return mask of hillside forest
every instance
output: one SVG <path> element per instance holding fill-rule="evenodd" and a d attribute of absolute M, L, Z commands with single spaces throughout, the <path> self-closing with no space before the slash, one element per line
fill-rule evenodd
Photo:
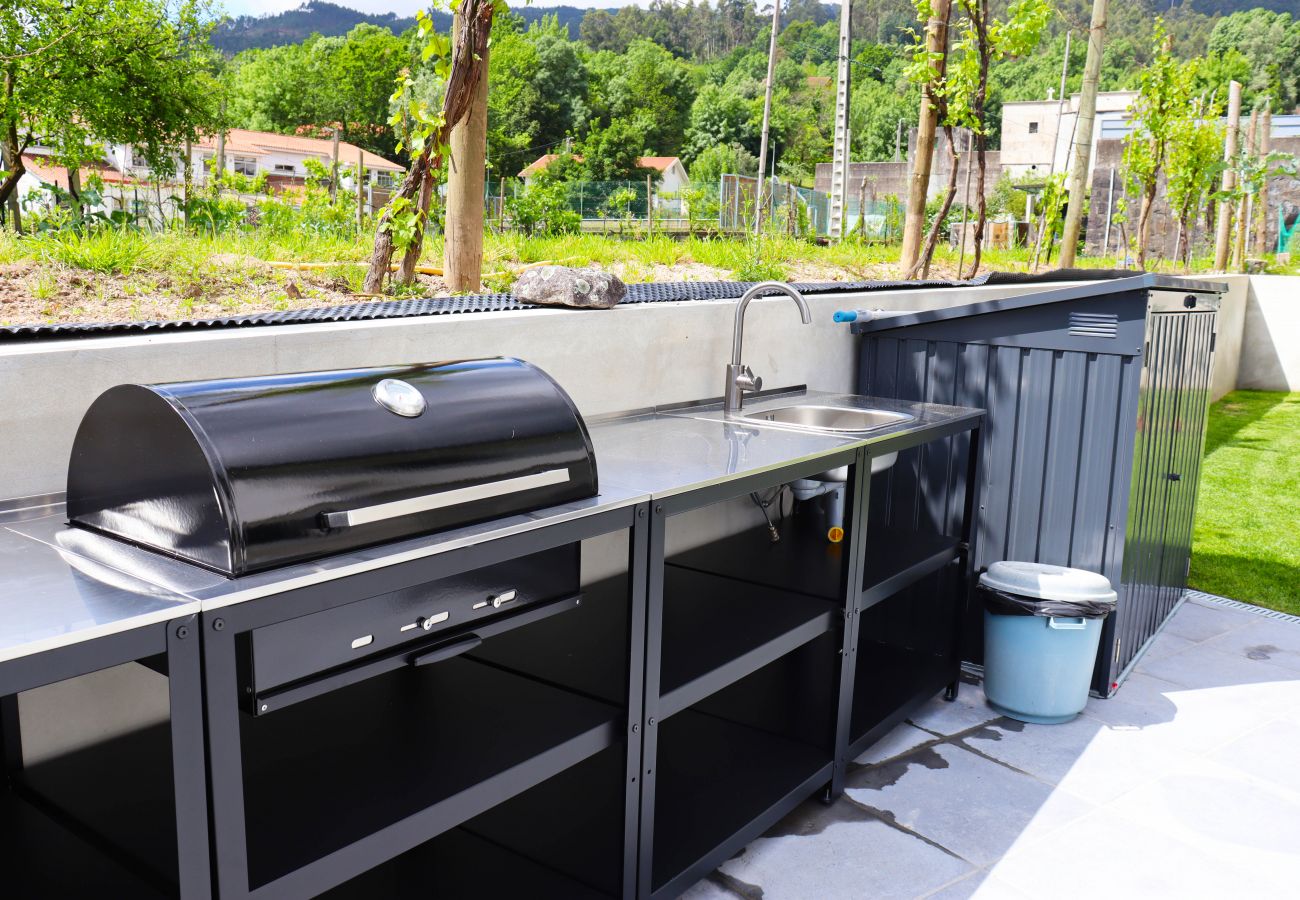
<path fill-rule="evenodd" d="M 597 180 L 635 177 L 640 155 L 681 156 L 695 181 L 715 179 L 723 171 L 750 174 L 756 170 L 771 14 L 744 0 L 654 1 L 650 6 L 603 10 L 521 8 L 495 18 L 490 60 L 488 159 L 492 179 L 509 178 L 541 154 L 570 150 L 581 159 L 581 176 Z M 387 125 L 395 80 L 404 71 L 413 82 L 407 94 L 436 101 L 443 87 L 435 70 L 422 64 L 413 31 L 391 15 L 368 21 L 359 13 L 325 3 L 311 3 L 281 16 L 225 21 L 212 34 L 217 48 L 245 47 L 222 58 L 220 77 L 226 125 L 289 133 L 322 133 L 338 125 L 347 140 L 398 160 L 398 139 Z M 1201 0 L 1171 6 L 1162 0 L 1114 3 L 1101 73 L 1101 90 L 1133 88 L 1150 60 L 1152 22 L 1161 15 L 1178 58 L 1193 61 L 1194 93 L 1208 93 L 1235 79 L 1245 84 L 1244 108 L 1266 98 L 1275 112 L 1292 112 L 1300 91 L 1300 25 L 1291 12 Z M 839 7 L 808 0 L 790 0 L 783 9 L 775 78 L 772 136 L 776 174 L 796 183 L 810 184 L 816 164 L 830 159 Z M 919 12 L 909 0 L 860 0 L 853 13 L 851 126 L 853 160 L 892 160 L 918 114 L 919 90 L 907 77 Z M 1036 51 L 994 63 L 987 106 L 988 147 L 997 148 L 1000 107 L 1004 102 L 1046 98 L 1058 91 L 1067 31 L 1072 33 L 1066 91 L 1080 89 L 1090 3 L 1085 0 L 1056 0 L 1050 23 Z M 309 33 L 298 41 L 258 46 L 300 36 L 315 23 L 326 31 L 346 25 L 346 34 Z"/>

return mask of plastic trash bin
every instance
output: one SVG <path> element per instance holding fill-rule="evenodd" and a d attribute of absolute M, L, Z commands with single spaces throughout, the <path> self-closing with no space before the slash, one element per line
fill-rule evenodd
<path fill-rule="evenodd" d="M 1053 724 L 1072 721 L 1085 706 L 1098 649 L 1102 620 L 1115 608 L 1116 594 L 1106 577 L 1090 571 L 1037 563 L 1004 561 L 993 563 L 980 578 L 978 592 L 984 602 L 985 648 L 984 690 L 990 706 L 1004 715 L 1028 723 Z"/>

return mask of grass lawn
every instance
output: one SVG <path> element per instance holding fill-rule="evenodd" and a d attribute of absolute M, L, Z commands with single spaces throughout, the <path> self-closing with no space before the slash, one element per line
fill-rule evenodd
<path fill-rule="evenodd" d="M 1189 584 L 1195 589 L 1294 614 L 1300 614 L 1300 393 L 1238 391 L 1229 394 L 1211 407 L 1205 456 L 1200 483 Z"/>

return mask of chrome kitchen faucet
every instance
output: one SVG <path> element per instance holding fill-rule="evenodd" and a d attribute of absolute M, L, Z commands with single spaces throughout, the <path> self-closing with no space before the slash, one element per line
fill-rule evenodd
<path fill-rule="evenodd" d="M 726 368 L 726 383 L 724 393 L 724 412 L 734 412 L 742 409 L 744 391 L 761 391 L 762 379 L 754 374 L 750 368 L 742 363 L 743 320 L 747 306 L 754 297 L 769 291 L 775 291 L 790 297 L 799 307 L 803 324 L 811 324 L 810 311 L 803 297 L 789 285 L 781 282 L 769 281 L 756 284 L 743 294 L 736 307 L 731 361 Z"/>

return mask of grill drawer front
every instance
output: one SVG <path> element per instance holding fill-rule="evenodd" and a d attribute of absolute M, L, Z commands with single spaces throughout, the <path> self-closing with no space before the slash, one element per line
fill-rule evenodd
<path fill-rule="evenodd" d="M 580 545 L 575 543 L 552 549 L 255 629 L 249 635 L 246 675 L 249 697 L 260 695 L 349 668 L 360 670 L 370 661 L 410 655 L 398 664 L 417 664 L 430 647 L 447 646 L 453 638 L 505 617 L 525 618 L 519 611 L 578 594 L 580 578 Z"/>

